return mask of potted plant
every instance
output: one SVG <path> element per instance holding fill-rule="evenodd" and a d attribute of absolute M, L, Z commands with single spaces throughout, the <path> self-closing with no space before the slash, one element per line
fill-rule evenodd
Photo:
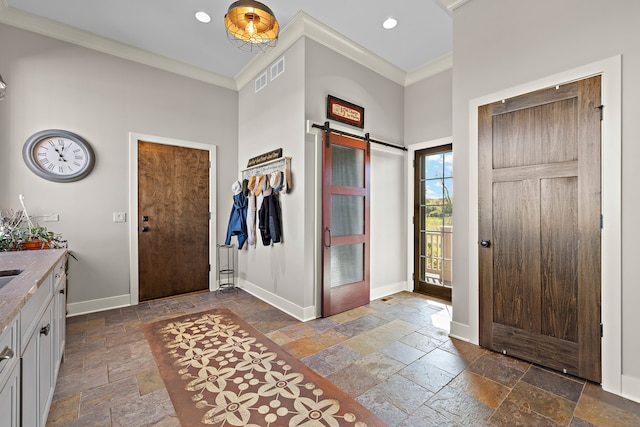
<path fill-rule="evenodd" d="M 0 252 L 7 251 L 59 248 L 65 247 L 66 243 L 60 235 L 48 230 L 47 228 L 33 223 L 26 217 L 22 211 L 15 212 L 7 210 L 4 214 L 0 212 Z"/>

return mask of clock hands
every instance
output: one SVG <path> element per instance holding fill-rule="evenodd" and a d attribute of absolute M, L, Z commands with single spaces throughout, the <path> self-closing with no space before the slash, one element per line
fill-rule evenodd
<path fill-rule="evenodd" d="M 59 157 L 59 161 L 67 162 L 67 161 L 64 157 L 64 149 L 66 148 L 64 144 L 63 145 L 61 150 L 58 150 L 54 145 L 54 150 L 58 153 Z"/>

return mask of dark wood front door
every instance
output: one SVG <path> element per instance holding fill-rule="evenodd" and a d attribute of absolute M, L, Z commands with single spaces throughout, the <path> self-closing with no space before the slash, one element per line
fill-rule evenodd
<path fill-rule="evenodd" d="M 601 381 L 601 338 L 600 334 L 601 276 L 601 155 L 600 76 L 590 78 L 479 107 L 479 214 L 480 342 L 481 346 L 597 382 Z"/>
<path fill-rule="evenodd" d="M 209 152 L 202 150 L 142 141 L 138 141 L 138 244 L 139 300 L 142 301 L 209 289 Z"/>
<path fill-rule="evenodd" d="M 323 210 L 322 219 L 323 239 L 322 316 L 325 317 L 370 303 L 369 255 L 369 143 L 363 140 L 325 131 L 323 135 Z"/>

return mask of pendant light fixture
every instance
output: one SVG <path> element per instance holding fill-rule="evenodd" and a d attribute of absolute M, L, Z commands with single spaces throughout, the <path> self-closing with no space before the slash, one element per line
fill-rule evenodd
<path fill-rule="evenodd" d="M 258 1 L 248 0 L 239 0 L 230 5 L 224 19 L 227 35 L 229 39 L 236 47 L 248 51 L 260 51 L 264 52 L 276 45 L 279 32 L 279 25 L 271 9 Z"/>
<path fill-rule="evenodd" d="M 5 91 L 7 87 L 7 85 L 3 79 L 1 75 L 0 76 L 0 100 L 3 100 L 5 95 Z"/>

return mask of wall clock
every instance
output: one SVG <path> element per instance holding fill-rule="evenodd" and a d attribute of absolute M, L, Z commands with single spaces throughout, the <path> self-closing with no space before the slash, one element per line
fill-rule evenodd
<path fill-rule="evenodd" d="M 63 130 L 51 129 L 38 132 L 28 138 L 23 147 L 23 158 L 28 168 L 37 175 L 45 179 L 56 182 L 70 182 L 79 180 L 90 174 L 95 162 L 95 156 L 90 144 L 77 134 Z"/>

